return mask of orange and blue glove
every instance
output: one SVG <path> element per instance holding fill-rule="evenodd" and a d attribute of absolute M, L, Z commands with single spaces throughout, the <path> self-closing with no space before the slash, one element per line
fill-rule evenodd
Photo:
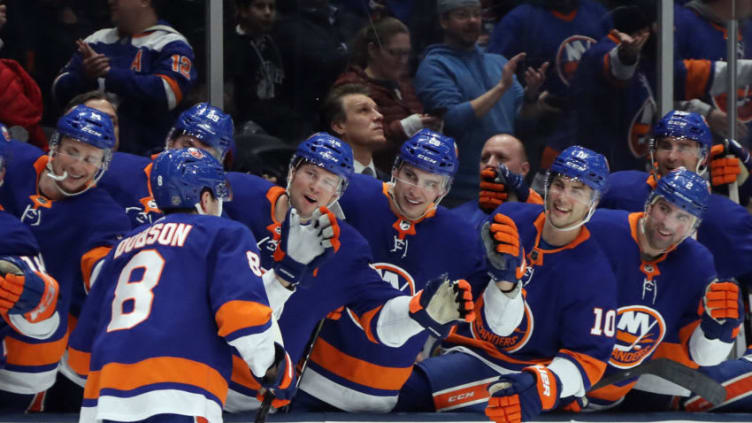
<path fill-rule="evenodd" d="M 503 164 L 499 164 L 498 168 L 488 168 L 481 170 L 480 177 L 479 207 L 488 214 L 500 205 L 509 200 L 510 193 L 514 194 L 519 202 L 526 202 L 528 198 L 530 191 L 522 176 L 512 172 Z"/>
<path fill-rule="evenodd" d="M 58 299 L 59 287 L 56 281 L 48 275 L 33 270 L 21 259 L 11 256 L 2 256 L 0 260 L 0 314 L 23 314 L 27 321 L 34 323 L 47 319 L 54 314 Z"/>
<path fill-rule="evenodd" d="M 524 247 L 521 246 L 517 227 L 511 218 L 501 213 L 496 213 L 489 222 L 485 223 L 481 230 L 481 235 L 486 251 L 489 264 L 488 269 L 489 276 L 496 282 L 504 281 L 515 283 L 519 281 L 524 274 L 526 266 Z"/>
<path fill-rule="evenodd" d="M 554 409 L 558 403 L 561 386 L 561 382 L 554 372 L 541 364 L 524 368 L 522 372 L 504 375 L 500 377 L 498 381 L 490 385 L 488 389 L 490 396 L 485 413 L 490 419 L 498 423 L 516 423 L 533 420 L 542 412 Z"/>
<path fill-rule="evenodd" d="M 424 288 L 412 297 L 409 307 L 409 313 L 410 317 L 432 333 L 435 337 L 442 338 L 447 336 L 454 325 L 459 322 L 464 321 L 471 322 L 475 320 L 474 306 L 471 287 L 467 281 L 463 280 L 450 281 L 445 273 L 438 278 L 429 281 Z"/>
<path fill-rule="evenodd" d="M 752 159 L 748 150 L 735 140 L 729 138 L 727 146 L 723 144 L 714 145 L 711 149 L 710 156 L 711 157 L 710 168 L 711 181 L 713 186 L 723 185 L 732 183 L 736 181 L 741 185 L 744 181 L 752 168 Z M 741 166 L 744 166 L 744 173 Z"/>
<path fill-rule="evenodd" d="M 742 306 L 742 298 L 738 284 L 733 281 L 716 281 L 709 284 L 706 290 L 700 309 L 702 314 L 701 327 L 707 339 L 718 339 L 724 342 L 732 342 L 736 337 L 743 315 L 741 314 Z"/>
<path fill-rule="evenodd" d="M 260 401 L 263 401 L 265 393 L 270 390 L 274 397 L 271 405 L 275 408 L 280 408 L 289 404 L 297 389 L 296 376 L 295 368 L 289 355 L 280 344 L 275 343 L 275 361 L 271 368 L 276 370 L 276 372 L 267 372 L 267 375 L 257 380 L 261 386 L 266 389 L 260 391 L 256 398 Z"/>

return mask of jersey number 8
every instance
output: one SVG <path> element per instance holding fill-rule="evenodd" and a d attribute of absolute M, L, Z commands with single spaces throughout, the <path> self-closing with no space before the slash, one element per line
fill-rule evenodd
<path fill-rule="evenodd" d="M 149 317 L 154 296 L 152 291 L 158 283 L 165 264 L 164 258 L 154 248 L 140 252 L 133 256 L 120 273 L 112 302 L 112 317 L 107 327 L 108 332 L 132 328 L 145 320 Z M 134 272 L 142 268 L 141 280 L 131 280 Z M 126 302 L 128 306 L 129 311 L 125 311 Z"/>

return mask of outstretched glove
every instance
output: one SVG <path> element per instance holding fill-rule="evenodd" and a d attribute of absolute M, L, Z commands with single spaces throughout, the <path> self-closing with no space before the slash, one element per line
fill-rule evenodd
<path fill-rule="evenodd" d="M 526 265 L 524 248 L 520 244 L 518 231 L 515 223 L 511 218 L 501 213 L 497 213 L 493 216 L 491 221 L 484 224 L 481 230 L 481 235 L 489 262 L 488 271 L 489 276 L 496 282 L 505 281 L 515 283 L 521 279 L 524 274 Z"/>
<path fill-rule="evenodd" d="M 479 207 L 487 213 L 491 212 L 508 199 L 510 192 L 514 194 L 519 202 L 526 202 L 530 191 L 522 176 L 512 172 L 503 164 L 499 164 L 498 169 L 490 168 L 483 169 L 480 174 L 481 177 L 479 199 Z"/>
<path fill-rule="evenodd" d="M 542 411 L 547 411 L 556 407 L 562 384 L 556 374 L 541 364 L 524 368 L 521 373 L 508 374 L 503 376 L 495 383 L 489 386 L 488 390 L 490 397 L 485 413 L 492 420 L 498 423 L 514 423 L 531 420 L 538 416 Z"/>
<path fill-rule="evenodd" d="M 742 308 L 742 300 L 739 287 L 734 281 L 716 281 L 709 284 L 703 297 L 701 327 L 707 339 L 719 339 L 724 342 L 732 342 L 735 337 L 742 318 L 740 311 Z"/>
<path fill-rule="evenodd" d="M 711 158 L 710 167 L 711 181 L 713 186 L 728 184 L 737 181 L 741 186 L 749 175 L 749 172 L 752 168 L 752 159 L 748 150 L 735 140 L 729 138 L 727 145 L 721 144 L 714 145 L 711 149 Z M 740 165 L 744 166 L 743 170 Z"/>
<path fill-rule="evenodd" d="M 10 256 L 2 256 L 0 260 L 0 313 L 7 314 L 22 314 L 29 322 L 34 323 L 44 320 L 52 316 L 55 312 L 58 296 L 59 288 L 57 283 L 53 278 L 46 274 L 34 271 L 21 259 Z"/>
<path fill-rule="evenodd" d="M 337 220 L 333 213 L 324 206 L 314 211 L 309 222 L 305 224 L 301 223 L 300 216 L 296 209 L 290 208 L 281 229 L 281 240 L 274 254 L 275 266 L 275 273 L 289 282 L 293 285 L 297 285 L 306 273 L 308 269 L 317 267 L 333 253 L 339 250 L 340 244 L 339 238 L 340 230 Z"/>
<path fill-rule="evenodd" d="M 274 398 L 271 405 L 275 408 L 280 408 L 289 404 L 297 388 L 295 368 L 289 355 L 280 344 L 275 343 L 275 360 L 270 369 L 264 377 L 257 380 L 261 386 L 266 389 L 260 391 L 256 398 L 262 402 L 267 391 L 271 391 Z"/>
<path fill-rule="evenodd" d="M 409 314 L 411 318 L 430 331 L 437 337 L 442 338 L 446 337 L 454 324 L 460 321 L 472 322 L 475 318 L 474 307 L 470 283 L 464 280 L 450 281 L 445 273 L 438 278 L 429 281 L 424 288 L 412 297 L 409 308 Z"/>

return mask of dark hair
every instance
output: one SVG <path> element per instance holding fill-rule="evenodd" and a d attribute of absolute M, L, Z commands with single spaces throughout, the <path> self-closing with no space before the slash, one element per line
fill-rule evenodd
<path fill-rule="evenodd" d="M 348 95 L 360 94 L 370 96 L 370 90 L 366 85 L 355 83 L 350 83 L 337 86 L 330 90 L 323 102 L 320 110 L 321 120 L 321 131 L 331 132 L 331 124 L 345 119 L 345 113 L 343 105 L 342 98 Z"/>
<path fill-rule="evenodd" d="M 116 111 L 118 110 L 119 104 L 114 95 L 109 93 L 97 90 L 93 90 L 79 94 L 72 98 L 64 107 L 63 111 L 66 112 L 78 105 L 82 105 L 91 100 L 103 100 L 107 101 L 112 104 Z"/>
<path fill-rule="evenodd" d="M 369 23 L 360 30 L 352 41 L 351 49 L 352 53 L 351 58 L 352 63 L 363 68 L 367 66 L 369 57 L 368 52 L 369 44 L 373 43 L 380 48 L 390 40 L 394 35 L 402 33 L 409 34 L 407 26 L 396 18 L 386 17 L 374 23 Z"/>

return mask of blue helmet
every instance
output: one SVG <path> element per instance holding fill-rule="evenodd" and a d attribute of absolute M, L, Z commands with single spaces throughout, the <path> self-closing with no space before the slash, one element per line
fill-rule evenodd
<path fill-rule="evenodd" d="M 343 179 L 343 192 L 346 187 L 353 172 L 353 155 L 351 147 L 346 143 L 338 138 L 324 132 L 319 132 L 312 135 L 307 139 L 298 145 L 297 149 L 291 160 L 292 167 L 297 167 L 300 161 L 304 160 L 310 163 L 323 168 L 339 176 Z"/>
<path fill-rule="evenodd" d="M 180 135 L 184 134 L 192 136 L 216 150 L 219 156 L 217 159 L 223 162 L 228 154 L 232 155 L 235 150 L 234 129 L 234 125 L 231 116 L 223 112 L 222 110 L 207 103 L 198 103 L 182 113 L 178 118 L 173 127 L 168 135 L 167 139 L 170 140 Z"/>
<path fill-rule="evenodd" d="M 575 145 L 567 148 L 558 155 L 554 160 L 550 169 L 551 174 L 557 173 L 572 178 L 576 178 L 597 192 L 602 193 L 605 188 L 609 170 L 608 164 L 606 158 L 602 155 L 584 147 Z"/>
<path fill-rule="evenodd" d="M 78 105 L 64 115 L 58 120 L 57 127 L 57 134 L 51 138 L 51 147 L 56 147 L 60 143 L 62 137 L 68 137 L 103 150 L 111 151 L 114 147 L 116 142 L 114 132 L 113 124 L 109 116 L 98 110 L 82 105 Z"/>
<path fill-rule="evenodd" d="M 155 160 L 150 176 L 150 181 L 155 201 L 160 209 L 193 208 L 200 200 L 203 189 L 209 189 L 215 198 L 230 201 L 231 193 L 222 165 L 213 156 L 202 150 L 194 148 L 163 151 Z"/>
<path fill-rule="evenodd" d="M 697 113 L 674 110 L 666 114 L 653 128 L 653 138 L 656 139 L 667 137 L 683 138 L 693 140 L 700 144 L 705 154 L 712 146 L 712 136 L 709 128 L 704 118 Z"/>
<path fill-rule="evenodd" d="M 706 181 L 701 176 L 694 172 L 681 168 L 677 168 L 659 179 L 656 187 L 651 193 L 647 200 L 647 204 L 651 204 L 658 197 L 663 197 L 669 202 L 677 206 L 701 220 L 710 200 L 710 192 Z"/>
<path fill-rule="evenodd" d="M 458 160 L 455 148 L 455 142 L 453 138 L 441 134 L 428 129 L 422 129 L 403 143 L 398 156 L 395 162 L 395 167 L 399 167 L 400 163 L 406 163 L 431 173 L 445 175 L 451 178 L 455 175 L 458 167 Z"/>

